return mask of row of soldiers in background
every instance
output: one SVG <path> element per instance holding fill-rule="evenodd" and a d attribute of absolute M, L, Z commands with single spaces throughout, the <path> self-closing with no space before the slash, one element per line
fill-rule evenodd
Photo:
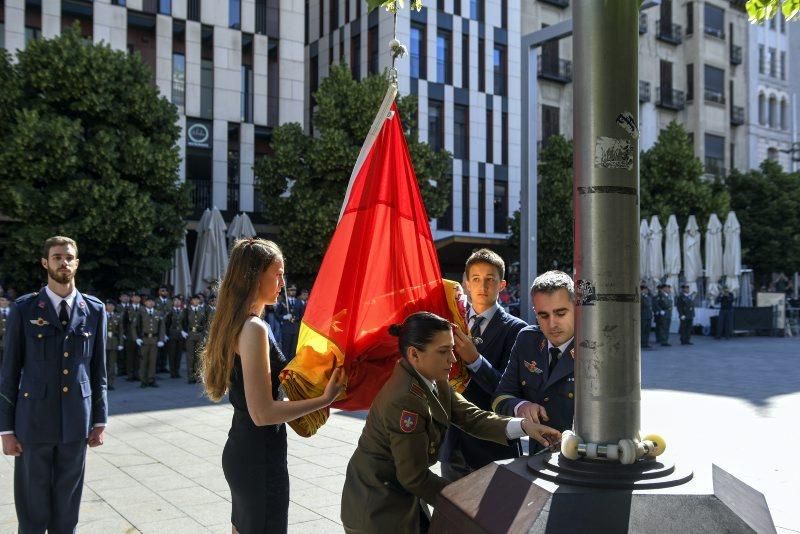
<path fill-rule="evenodd" d="M 171 298 L 167 287 L 160 287 L 157 297 L 145 295 L 122 293 L 119 297 L 119 302 L 106 301 L 108 338 L 106 348 L 107 354 L 108 388 L 113 390 L 115 377 L 127 374 L 127 381 L 141 381 L 141 388 L 158 387 L 155 374 L 169 372 L 171 378 L 181 378 L 180 370 L 184 351 L 187 356 L 187 383 L 196 383 L 200 350 L 216 310 L 216 298 L 213 294 L 206 299 L 202 293 L 192 296 L 187 304 L 181 296 Z"/>
<path fill-rule="evenodd" d="M 692 345 L 691 336 L 695 314 L 694 299 L 688 284 L 682 284 L 680 293 L 674 302 L 672 296 L 672 287 L 668 284 L 659 284 L 657 294 L 652 296 L 647 285 L 640 285 L 641 293 L 641 348 L 651 348 L 649 343 L 651 327 L 655 319 L 655 332 L 656 342 L 663 346 L 670 346 L 669 337 L 673 306 L 677 308 L 679 320 L 679 337 L 682 345 Z M 726 286 L 718 300 L 720 311 L 715 337 L 731 338 L 733 328 L 733 295 Z"/>

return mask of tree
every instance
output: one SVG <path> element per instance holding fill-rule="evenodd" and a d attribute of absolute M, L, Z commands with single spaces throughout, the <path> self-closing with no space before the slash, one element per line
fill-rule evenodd
<path fill-rule="evenodd" d="M 689 138 L 682 126 L 673 121 L 661 131 L 656 142 L 649 150 L 642 152 L 640 159 L 640 214 L 644 219 L 656 214 L 664 226 L 670 214 L 675 214 L 680 225 L 685 225 L 689 215 L 695 214 L 699 224 L 704 225 L 712 212 L 721 216 L 728 212 L 729 206 L 729 196 L 721 179 L 708 179 L 703 176 L 703 164 L 694 154 Z"/>
<path fill-rule="evenodd" d="M 539 272 L 554 269 L 568 270 L 573 263 L 574 224 L 573 209 L 573 143 L 560 135 L 549 137 L 539 156 L 537 198 L 538 213 L 537 218 L 537 260 Z M 511 234 L 509 238 L 509 246 L 518 252 L 520 240 L 520 212 L 516 211 L 510 223 Z"/>
<path fill-rule="evenodd" d="M 108 294 L 113 291 L 155 285 L 170 266 L 173 252 L 182 237 L 190 201 L 184 187 L 177 184 L 179 163 L 177 113 L 175 107 L 161 96 L 151 82 L 153 74 L 139 56 L 111 50 L 109 46 L 87 43 L 81 36 L 77 24 L 52 40 L 32 40 L 14 63 L 6 52 L 0 58 L 0 211 L 9 222 L 0 225 L 0 269 L 5 282 L 24 291 L 38 289 L 45 276 L 39 262 L 40 248 L 46 238 L 56 234 L 68 235 L 78 242 L 81 263 L 79 273 L 82 288 Z"/>
<path fill-rule="evenodd" d="M 751 23 L 762 23 L 776 15 L 779 9 L 781 9 L 786 20 L 790 21 L 797 17 L 800 12 L 800 0 L 748 0 L 745 6 L 749 16 Z"/>
<path fill-rule="evenodd" d="M 735 170 L 726 179 L 731 197 L 731 208 L 735 211 L 742 228 L 741 234 L 743 263 L 751 267 L 763 277 L 773 272 L 794 272 L 800 270 L 800 235 L 797 231 L 800 226 L 800 173 L 786 173 L 776 161 L 766 160 L 761 165 L 759 170 L 752 170 L 745 173 Z"/>
<path fill-rule="evenodd" d="M 361 147 L 390 82 L 385 74 L 369 76 L 360 82 L 354 80 L 347 65 L 333 66 L 314 97 L 317 104 L 313 125 L 318 135 L 307 136 L 298 123 L 283 124 L 274 130 L 270 144 L 273 155 L 260 159 L 255 166 L 256 179 L 260 184 L 265 206 L 272 220 L 280 226 L 280 242 L 288 261 L 287 270 L 296 278 L 311 279 L 317 271 L 336 225 L 350 176 Z M 434 152 L 427 144 L 419 142 L 416 124 L 416 100 L 414 96 L 397 97 L 397 103 L 406 132 L 406 138 L 428 216 L 434 218 L 441 216 L 448 206 L 451 177 L 447 175 L 452 157 L 446 152 Z"/>

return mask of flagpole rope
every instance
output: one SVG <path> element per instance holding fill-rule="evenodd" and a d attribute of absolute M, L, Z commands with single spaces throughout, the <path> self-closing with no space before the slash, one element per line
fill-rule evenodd
<path fill-rule="evenodd" d="M 407 52 L 406 47 L 397 39 L 397 12 L 396 8 L 393 12 L 393 37 L 390 43 L 390 50 L 392 61 L 389 75 L 391 83 L 396 87 L 398 83 L 398 73 L 395 62 L 398 57 L 403 57 Z"/>

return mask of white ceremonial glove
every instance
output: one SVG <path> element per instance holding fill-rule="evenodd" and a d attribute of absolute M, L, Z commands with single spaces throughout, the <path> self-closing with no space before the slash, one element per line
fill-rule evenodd
<path fill-rule="evenodd" d="M 189 338 L 188 337 L 188 333 L 185 331 L 181 331 L 181 336 L 185 339 Z"/>
<path fill-rule="evenodd" d="M 135 342 L 139 347 L 141 347 L 143 343 L 143 340 L 141 339 L 136 339 Z"/>
<path fill-rule="evenodd" d="M 291 314 L 286 314 L 281 318 L 284 320 L 290 320 L 291 318 Z"/>
<path fill-rule="evenodd" d="M 158 341 L 157 343 L 157 347 L 160 348 L 162 348 L 164 346 L 164 342 L 162 341 Z"/>
<path fill-rule="evenodd" d="M 687 318 L 683 315 L 681 315 L 680 318 L 680 320 L 684 320 Z"/>
<path fill-rule="evenodd" d="M 167 336 L 164 337 L 164 342 L 170 341 L 168 340 L 171 339 Z"/>
<path fill-rule="evenodd" d="M 121 351 L 123 350 L 123 346 L 122 345 L 118 345 L 117 347 L 117 351 Z"/>

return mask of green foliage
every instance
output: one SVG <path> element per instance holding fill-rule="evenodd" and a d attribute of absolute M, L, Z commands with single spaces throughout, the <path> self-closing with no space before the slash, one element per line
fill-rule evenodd
<path fill-rule="evenodd" d="M 311 279 L 317 272 L 336 225 L 353 166 L 389 84 L 386 75 L 369 76 L 360 82 L 353 80 L 347 65 L 332 66 L 329 76 L 323 80 L 315 97 L 318 106 L 313 123 L 318 136 L 306 136 L 300 125 L 295 123 L 281 125 L 274 130 L 271 142 L 273 154 L 256 162 L 255 175 L 263 193 L 265 206 L 271 220 L 280 225 L 280 243 L 287 258 L 287 270 L 294 278 Z M 450 180 L 449 173 L 451 157 L 447 152 L 433 152 L 427 144 L 419 142 L 415 119 L 417 113 L 415 96 L 397 97 L 397 103 L 406 132 L 406 139 L 428 216 L 435 219 L 445 212 L 449 202 Z"/>
<path fill-rule="evenodd" d="M 537 254 L 538 272 L 555 268 L 566 270 L 573 264 L 574 219 L 573 214 L 573 143 L 562 136 L 558 135 L 549 137 L 546 145 L 539 154 L 537 198 L 538 213 L 537 220 L 537 237 L 538 243 Z M 520 240 L 520 212 L 516 211 L 510 222 L 509 246 L 518 252 Z"/>
<path fill-rule="evenodd" d="M 695 156 L 688 136 L 682 126 L 673 121 L 660 133 L 657 141 L 649 150 L 642 152 L 640 159 L 640 210 L 642 218 L 648 218 L 655 214 L 664 226 L 670 214 L 675 214 L 681 227 L 685 225 L 690 214 L 696 215 L 698 224 L 702 226 L 706 223 L 710 214 L 714 212 L 723 218 L 729 209 L 729 195 L 725 189 L 723 181 L 719 179 L 709 180 L 703 176 L 703 166 L 700 160 Z"/>
<path fill-rule="evenodd" d="M 46 277 L 39 261 L 41 245 L 46 238 L 60 233 L 76 239 L 80 253 L 79 286 L 84 289 L 112 295 L 116 290 L 151 286 L 160 282 L 164 272 L 170 268 L 172 254 L 183 235 L 184 219 L 189 210 L 188 193 L 177 183 L 179 163 L 177 114 L 174 106 L 160 95 L 151 82 L 153 74 L 139 56 L 111 50 L 109 46 L 89 44 L 81 37 L 77 24 L 55 39 L 31 41 L 14 64 L 6 53 L 0 59 L 0 213 L 11 220 L 0 224 L 0 275 L 6 284 L 15 285 L 23 292 L 37 289 Z"/>
<path fill-rule="evenodd" d="M 752 170 L 745 173 L 735 170 L 728 176 L 726 181 L 731 195 L 731 208 L 735 211 L 742 228 L 741 234 L 743 263 L 753 268 L 755 272 L 763 276 L 775 272 L 794 272 L 800 270 L 800 235 L 797 231 L 800 226 L 800 173 L 786 173 L 777 162 L 766 160 L 761 165 L 759 170 Z"/>
<path fill-rule="evenodd" d="M 395 13 L 404 7 L 404 0 L 367 0 L 367 10 L 370 12 L 379 7 L 384 7 L 389 13 Z M 410 7 L 416 11 L 420 11 L 422 7 L 422 0 L 411 0 Z"/>
<path fill-rule="evenodd" d="M 787 21 L 791 21 L 800 15 L 800 0 L 748 0 L 745 5 L 751 23 L 762 23 L 772 18 L 777 14 L 779 9 L 781 9 L 784 17 Z"/>

